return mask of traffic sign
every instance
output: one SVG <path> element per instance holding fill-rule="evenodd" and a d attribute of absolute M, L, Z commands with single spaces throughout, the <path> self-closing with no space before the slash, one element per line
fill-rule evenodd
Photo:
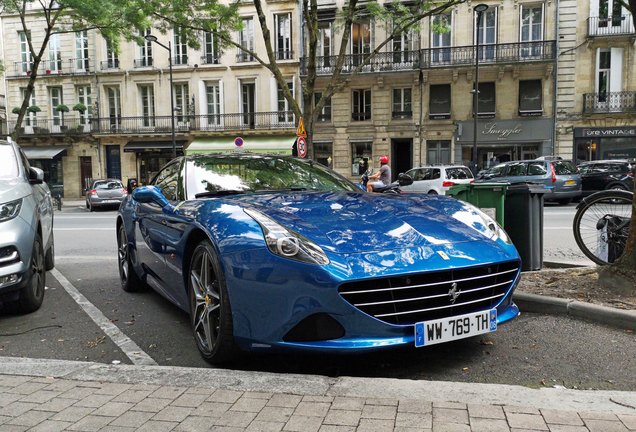
<path fill-rule="evenodd" d="M 301 158 L 305 158 L 307 155 L 307 145 L 306 141 L 304 137 L 298 137 L 297 144 L 298 154 Z"/>
<path fill-rule="evenodd" d="M 243 138 L 239 136 L 234 139 L 234 144 L 238 147 L 242 147 L 244 143 L 244 142 Z"/>
<path fill-rule="evenodd" d="M 296 135 L 299 137 L 302 137 L 306 138 L 307 137 L 307 133 L 305 127 L 302 117 L 300 117 Z"/>

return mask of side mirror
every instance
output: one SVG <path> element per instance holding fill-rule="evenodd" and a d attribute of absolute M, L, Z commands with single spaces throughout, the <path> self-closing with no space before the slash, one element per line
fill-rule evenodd
<path fill-rule="evenodd" d="M 413 178 L 407 174 L 403 173 L 400 173 L 398 176 L 398 184 L 401 186 L 407 186 L 412 184 L 413 182 Z"/>
<path fill-rule="evenodd" d="M 136 201 L 143 203 L 156 203 L 163 208 L 170 205 L 167 199 L 159 188 L 155 186 L 142 186 L 135 189 L 132 194 L 132 198 Z"/>
<path fill-rule="evenodd" d="M 29 183 L 32 184 L 42 184 L 44 181 L 44 173 L 40 168 L 30 167 L 29 176 Z"/>

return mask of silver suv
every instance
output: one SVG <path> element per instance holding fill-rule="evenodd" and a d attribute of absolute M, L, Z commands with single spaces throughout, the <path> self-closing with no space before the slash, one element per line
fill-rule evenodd
<path fill-rule="evenodd" d="M 49 188 L 43 180 L 44 175 L 42 170 L 30 166 L 26 157 L 16 143 L 0 140 L 0 305 L 9 306 L 19 313 L 33 312 L 41 306 L 44 296 L 46 271 L 52 269 L 54 264 L 53 210 Z"/>
<path fill-rule="evenodd" d="M 413 179 L 413 183 L 408 186 L 401 186 L 400 189 L 404 192 L 414 192 L 432 194 L 445 195 L 446 191 L 452 186 L 458 184 L 465 184 L 474 182 L 473 175 L 469 168 L 462 165 L 431 165 L 414 168 L 405 173 Z"/>

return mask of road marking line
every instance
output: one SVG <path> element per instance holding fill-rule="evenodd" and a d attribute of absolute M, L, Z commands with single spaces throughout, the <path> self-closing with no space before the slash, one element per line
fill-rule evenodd
<path fill-rule="evenodd" d="M 80 256 L 74 255 L 56 256 L 54 260 L 60 260 L 79 261 L 77 260 L 86 261 L 115 261 L 119 258 L 114 254 L 106 256 L 88 255 Z"/>
<path fill-rule="evenodd" d="M 560 227 L 557 226 L 553 227 L 548 227 L 544 226 L 543 229 L 546 230 L 571 230 L 573 229 L 572 226 L 568 226 Z"/>
<path fill-rule="evenodd" d="M 67 292 L 75 301 L 102 330 L 124 353 L 135 365 L 159 365 L 133 341 L 127 336 L 115 325 L 94 305 L 90 302 L 56 269 L 53 269 L 49 272 L 54 276 Z"/>
<path fill-rule="evenodd" d="M 82 228 L 62 228 L 54 227 L 55 232 L 56 231 L 115 231 L 115 226 L 108 228 L 96 228 L 92 227 Z"/>

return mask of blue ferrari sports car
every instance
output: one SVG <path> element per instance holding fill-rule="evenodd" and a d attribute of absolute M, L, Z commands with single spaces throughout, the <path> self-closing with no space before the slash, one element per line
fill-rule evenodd
<path fill-rule="evenodd" d="M 148 185 L 134 189 L 121 204 L 117 218 L 118 264 L 122 288 L 130 292 L 148 285 L 190 314 L 194 340 L 203 357 L 213 363 L 229 361 L 243 350 L 257 351 L 290 349 L 345 353 L 400 346 L 422 347 L 495 331 L 498 325 L 516 317 L 519 312 L 511 297 L 520 277 L 520 257 L 505 232 L 494 220 L 471 205 L 451 197 L 410 194 L 382 194 L 365 192 L 337 173 L 313 161 L 286 156 L 231 153 L 179 157 L 167 164 Z"/>

